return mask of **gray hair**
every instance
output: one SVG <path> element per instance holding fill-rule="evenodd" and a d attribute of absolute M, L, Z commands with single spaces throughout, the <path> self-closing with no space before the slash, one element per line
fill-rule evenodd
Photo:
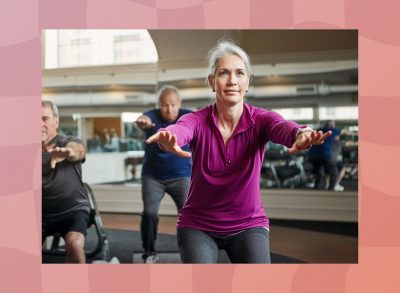
<path fill-rule="evenodd" d="M 47 100 L 42 100 L 42 107 L 48 107 L 52 110 L 53 114 L 53 116 L 57 118 L 59 117 L 59 113 L 57 105 L 51 101 Z"/>
<path fill-rule="evenodd" d="M 247 73 L 250 77 L 250 59 L 247 53 L 241 48 L 233 43 L 234 42 L 224 40 L 220 40 L 216 47 L 212 48 L 208 53 L 208 62 L 209 76 L 215 76 L 219 60 L 223 57 L 227 55 L 231 55 L 232 54 L 238 56 L 242 60 L 245 65 Z M 207 81 L 208 83 L 208 78 Z"/>
<path fill-rule="evenodd" d="M 159 105 L 161 97 L 167 92 L 174 92 L 177 96 L 180 100 L 181 99 L 180 94 L 178 88 L 172 85 L 163 85 L 159 90 L 157 94 L 157 102 Z"/>
<path fill-rule="evenodd" d="M 335 121 L 331 120 L 327 120 L 324 125 L 324 128 L 335 128 Z"/>

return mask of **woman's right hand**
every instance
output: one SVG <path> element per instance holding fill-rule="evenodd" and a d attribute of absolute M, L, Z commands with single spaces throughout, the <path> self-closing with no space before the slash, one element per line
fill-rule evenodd
<path fill-rule="evenodd" d="M 187 157 L 185 158 L 191 157 L 191 153 L 183 150 L 179 147 L 177 143 L 177 136 L 169 131 L 160 131 L 150 137 L 146 140 L 146 143 L 158 143 L 162 148 L 163 149 L 177 155 L 181 157 Z"/>

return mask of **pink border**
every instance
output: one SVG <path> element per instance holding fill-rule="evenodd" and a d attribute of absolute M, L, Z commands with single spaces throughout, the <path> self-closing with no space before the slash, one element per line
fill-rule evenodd
<path fill-rule="evenodd" d="M 400 200 L 398 188 L 400 137 L 395 119 L 398 115 L 400 86 L 397 73 L 400 63 L 399 12 L 400 4 L 397 0 L 382 1 L 351 0 L 347 1 L 291 0 L 274 1 L 251 0 L 235 2 L 224 0 L 117 0 L 113 1 L 99 0 L 74 1 L 60 0 L 15 0 L 0 4 L 0 123 L 3 127 L 0 142 L 0 232 L 0 292 L 204 292 L 399 292 L 398 264 L 400 259 L 400 236 L 397 232 L 400 219 Z M 360 107 L 360 212 L 359 265 L 280 265 L 266 266 L 244 265 L 160 265 L 152 267 L 141 265 L 104 266 L 96 265 L 41 265 L 39 230 L 41 209 L 40 175 L 39 110 L 38 105 L 41 90 L 40 31 L 45 28 L 263 28 L 346 28 L 359 29 Z"/>

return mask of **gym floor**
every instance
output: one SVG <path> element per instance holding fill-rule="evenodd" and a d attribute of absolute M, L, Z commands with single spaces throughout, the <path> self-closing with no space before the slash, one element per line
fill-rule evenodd
<path fill-rule="evenodd" d="M 328 227 L 332 225 L 325 225 L 316 223 L 299 225 L 294 221 L 289 222 L 281 221 L 274 221 L 272 218 L 270 229 L 270 246 L 272 252 L 298 259 L 310 263 L 358 263 L 358 238 L 356 233 L 343 233 L 340 231 Z M 130 230 L 139 231 L 140 225 L 140 215 L 132 214 L 101 213 L 103 223 L 105 228 Z M 176 235 L 176 217 L 168 216 L 161 216 L 159 224 L 159 233 L 163 233 Z M 315 229 L 316 226 L 325 227 L 328 229 Z"/>

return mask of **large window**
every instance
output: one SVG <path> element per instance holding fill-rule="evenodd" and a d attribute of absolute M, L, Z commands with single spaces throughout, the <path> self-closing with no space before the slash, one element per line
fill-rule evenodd
<path fill-rule="evenodd" d="M 153 41 L 147 30 L 45 30 L 45 68 L 49 69 L 53 68 L 91 66 L 121 64 L 153 63 L 158 61 L 158 57 L 157 52 Z"/>
<path fill-rule="evenodd" d="M 320 120 L 358 120 L 358 107 L 356 106 L 349 106 L 345 107 L 323 107 L 319 108 L 319 116 Z"/>
<path fill-rule="evenodd" d="M 290 120 L 302 120 L 300 121 L 308 120 L 312 120 L 313 118 L 313 109 L 311 108 L 282 108 L 280 109 L 274 109 L 272 110 L 276 112 L 283 116 L 285 119 Z"/>

